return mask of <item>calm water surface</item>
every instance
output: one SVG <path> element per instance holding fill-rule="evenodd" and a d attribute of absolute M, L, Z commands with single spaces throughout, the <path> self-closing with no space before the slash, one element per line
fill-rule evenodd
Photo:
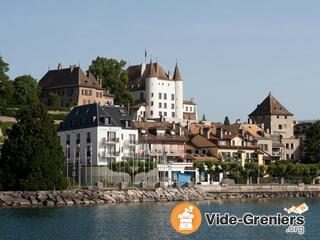
<path fill-rule="evenodd" d="M 238 225 L 235 227 L 208 227 L 204 219 L 200 228 L 197 232 L 191 235 L 181 235 L 172 230 L 169 219 L 171 210 L 178 203 L 160 203 L 126 204 L 91 206 L 75 207 L 53 208 L 15 209 L 0 209 L 0 239 L 44 240 L 65 239 L 87 240 L 104 239 L 208 239 L 215 239 L 219 240 L 236 239 L 257 239 L 261 240 L 282 239 L 320 239 L 320 223 L 319 219 L 320 215 L 319 199 L 312 199 L 295 198 L 291 199 L 245 200 L 232 200 L 200 202 L 196 202 L 202 213 L 207 212 L 228 212 L 240 217 L 243 213 L 250 212 L 257 214 L 275 214 L 278 212 L 284 213 L 282 209 L 301 202 L 305 201 L 309 207 L 309 211 L 304 214 L 306 222 L 305 225 L 305 234 L 303 235 L 285 233 L 285 227 L 246 227 L 242 225 Z"/>

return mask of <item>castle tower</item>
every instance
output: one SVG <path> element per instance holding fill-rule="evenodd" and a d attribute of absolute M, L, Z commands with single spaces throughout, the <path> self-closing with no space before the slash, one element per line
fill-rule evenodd
<path fill-rule="evenodd" d="M 175 117 L 179 119 L 183 119 L 183 83 L 178 66 L 178 64 L 176 64 L 173 76 L 173 80 L 175 81 L 175 109 L 176 115 Z"/>

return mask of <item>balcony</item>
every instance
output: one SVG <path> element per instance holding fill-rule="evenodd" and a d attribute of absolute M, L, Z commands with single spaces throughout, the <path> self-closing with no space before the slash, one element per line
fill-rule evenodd
<path fill-rule="evenodd" d="M 126 140 L 125 139 L 124 144 L 128 146 L 133 146 L 137 144 L 137 141 L 135 140 Z"/>
<path fill-rule="evenodd" d="M 281 155 L 281 153 L 279 152 L 273 151 L 272 154 L 272 156 L 276 157 L 280 157 Z"/>
<path fill-rule="evenodd" d="M 118 152 L 107 152 L 105 156 L 102 156 L 107 158 L 112 157 L 116 157 L 120 155 L 120 154 L 119 150 Z"/>
<path fill-rule="evenodd" d="M 119 143 L 119 138 L 105 138 L 104 141 L 105 144 L 112 144 Z"/>

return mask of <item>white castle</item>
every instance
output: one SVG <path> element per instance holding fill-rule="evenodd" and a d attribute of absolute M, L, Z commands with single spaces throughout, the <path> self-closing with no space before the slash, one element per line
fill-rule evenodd
<path fill-rule="evenodd" d="M 136 111 L 136 117 L 143 117 L 149 119 L 155 119 L 163 117 L 168 121 L 172 121 L 181 122 L 183 119 L 184 106 L 183 99 L 183 83 L 177 63 L 174 70 L 173 76 L 171 77 L 169 72 L 166 72 L 158 63 L 154 63 L 150 60 L 149 64 L 144 63 L 139 65 L 131 66 L 127 69 L 129 81 L 128 88 L 134 95 L 136 104 L 130 108 Z"/>

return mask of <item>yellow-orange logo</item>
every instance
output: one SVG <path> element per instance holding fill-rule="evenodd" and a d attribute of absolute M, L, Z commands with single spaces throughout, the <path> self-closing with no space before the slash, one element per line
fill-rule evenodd
<path fill-rule="evenodd" d="M 199 210 L 195 204 L 189 202 L 186 202 L 179 204 L 173 208 L 170 219 L 172 227 L 178 232 L 182 234 L 189 234 L 193 233 L 198 230 L 201 224 L 202 218 L 200 210 Z"/>

